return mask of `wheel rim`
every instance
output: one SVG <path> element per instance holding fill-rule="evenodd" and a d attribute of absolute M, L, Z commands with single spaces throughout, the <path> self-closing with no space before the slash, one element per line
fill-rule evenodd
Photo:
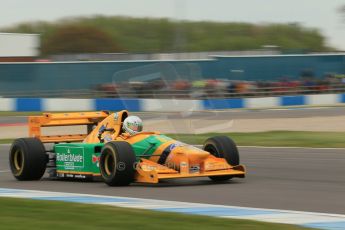
<path fill-rule="evenodd" d="M 13 159 L 14 167 L 17 173 L 20 174 L 23 168 L 24 162 L 24 157 L 23 152 L 19 149 L 18 149 L 14 152 Z"/>
<path fill-rule="evenodd" d="M 113 154 L 109 151 L 108 150 L 104 160 L 104 170 L 106 174 L 106 176 L 109 176 L 113 174 L 115 166 L 115 160 Z"/>

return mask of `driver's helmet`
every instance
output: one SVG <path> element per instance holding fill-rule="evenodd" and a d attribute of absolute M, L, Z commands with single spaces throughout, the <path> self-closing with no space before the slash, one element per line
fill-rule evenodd
<path fill-rule="evenodd" d="M 139 117 L 135 116 L 130 116 L 126 118 L 123 123 L 123 131 L 129 133 L 130 135 L 134 135 L 142 131 L 143 129 L 143 123 L 141 119 Z"/>

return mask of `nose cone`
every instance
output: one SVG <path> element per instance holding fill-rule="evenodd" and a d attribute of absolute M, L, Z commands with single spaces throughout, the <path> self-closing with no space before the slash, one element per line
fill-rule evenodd
<path fill-rule="evenodd" d="M 210 154 L 210 153 L 200 149 L 193 146 L 185 145 L 187 146 L 180 146 L 175 148 L 170 154 L 166 162 L 175 166 L 175 168 L 179 168 L 179 165 L 183 162 L 189 163 L 189 165 L 201 165 L 201 163 L 207 159 Z"/>
<path fill-rule="evenodd" d="M 205 160 L 209 155 L 210 153 L 200 149 L 193 146 L 184 146 L 186 147 L 182 147 L 181 152 L 184 154 L 186 154 L 189 160 L 190 164 L 199 164 Z"/>

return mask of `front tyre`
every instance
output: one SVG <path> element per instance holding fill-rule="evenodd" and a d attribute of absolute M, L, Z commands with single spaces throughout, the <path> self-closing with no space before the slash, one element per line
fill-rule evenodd
<path fill-rule="evenodd" d="M 228 137 L 226 136 L 216 136 L 210 138 L 205 141 L 203 148 L 206 151 L 219 158 L 224 158 L 227 162 L 229 165 L 234 166 L 239 165 L 240 161 L 239 159 L 239 155 L 237 147 L 234 141 Z M 224 181 L 229 180 L 233 177 L 231 175 L 228 175 L 224 176 L 210 176 L 209 178 L 214 181 Z"/>
<path fill-rule="evenodd" d="M 118 141 L 111 142 L 107 142 L 102 149 L 100 159 L 100 165 L 99 163 L 101 175 L 107 185 L 111 186 L 124 186 L 128 185 L 134 181 L 136 169 L 135 168 L 136 157 L 131 145 L 126 142 Z"/>
<path fill-rule="evenodd" d="M 48 160 L 48 156 L 46 153 L 45 148 L 43 144 L 39 139 L 35 138 L 19 138 L 14 141 L 10 149 L 9 156 L 9 162 L 11 171 L 13 175 L 16 179 L 21 181 L 30 180 L 37 180 L 41 179 L 45 172 Z"/>

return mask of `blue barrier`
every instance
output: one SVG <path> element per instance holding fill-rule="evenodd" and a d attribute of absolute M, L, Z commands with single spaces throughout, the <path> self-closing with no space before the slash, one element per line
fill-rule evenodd
<path fill-rule="evenodd" d="M 20 98 L 16 99 L 16 106 L 15 104 L 16 111 L 42 111 L 42 100 L 39 98 Z"/>
<path fill-rule="evenodd" d="M 162 111 L 167 110 L 167 107 L 161 106 L 155 107 L 151 110 L 150 109 L 143 99 L 125 99 L 113 98 L 91 99 L 65 99 L 61 98 L 57 99 L 53 98 L 18 98 L 14 99 L 0 98 L 0 111 L 70 111 L 71 109 L 76 111 L 101 110 L 119 111 L 124 109 L 135 112 L 145 111 Z M 173 111 L 182 111 L 189 110 L 187 108 L 194 110 L 207 110 L 253 108 L 268 108 L 284 106 L 298 106 L 311 104 L 315 106 L 322 95 L 296 95 L 294 96 L 283 96 L 273 98 L 276 103 L 272 103 L 272 98 L 251 98 L 212 99 L 198 100 L 185 100 L 181 99 L 180 107 Z M 345 103 L 345 94 L 338 94 L 330 95 L 328 94 L 324 96 L 336 98 L 336 100 L 327 101 L 330 104 Z M 151 101 L 151 103 L 163 104 L 168 103 L 166 99 L 162 101 L 156 99 Z M 201 106 L 195 107 L 196 102 Z M 320 100 L 320 104 L 326 104 L 321 101 Z M 175 103 L 176 107 L 180 103 Z M 179 100 L 175 98 L 175 102 Z"/>
<path fill-rule="evenodd" d="M 306 103 L 305 96 L 303 95 L 299 95 L 295 96 L 284 96 L 280 97 L 280 105 L 283 106 L 292 106 L 305 105 Z"/>
<path fill-rule="evenodd" d="M 240 98 L 235 98 L 237 99 L 211 99 L 203 100 L 203 106 L 205 110 L 224 109 L 231 109 L 244 108 L 244 100 Z"/>
<path fill-rule="evenodd" d="M 109 110 L 114 111 L 127 110 L 135 112 L 141 111 L 141 108 L 139 99 L 95 99 L 95 110 Z"/>
<path fill-rule="evenodd" d="M 345 94 L 342 94 L 341 97 L 340 103 L 345 103 Z"/>

